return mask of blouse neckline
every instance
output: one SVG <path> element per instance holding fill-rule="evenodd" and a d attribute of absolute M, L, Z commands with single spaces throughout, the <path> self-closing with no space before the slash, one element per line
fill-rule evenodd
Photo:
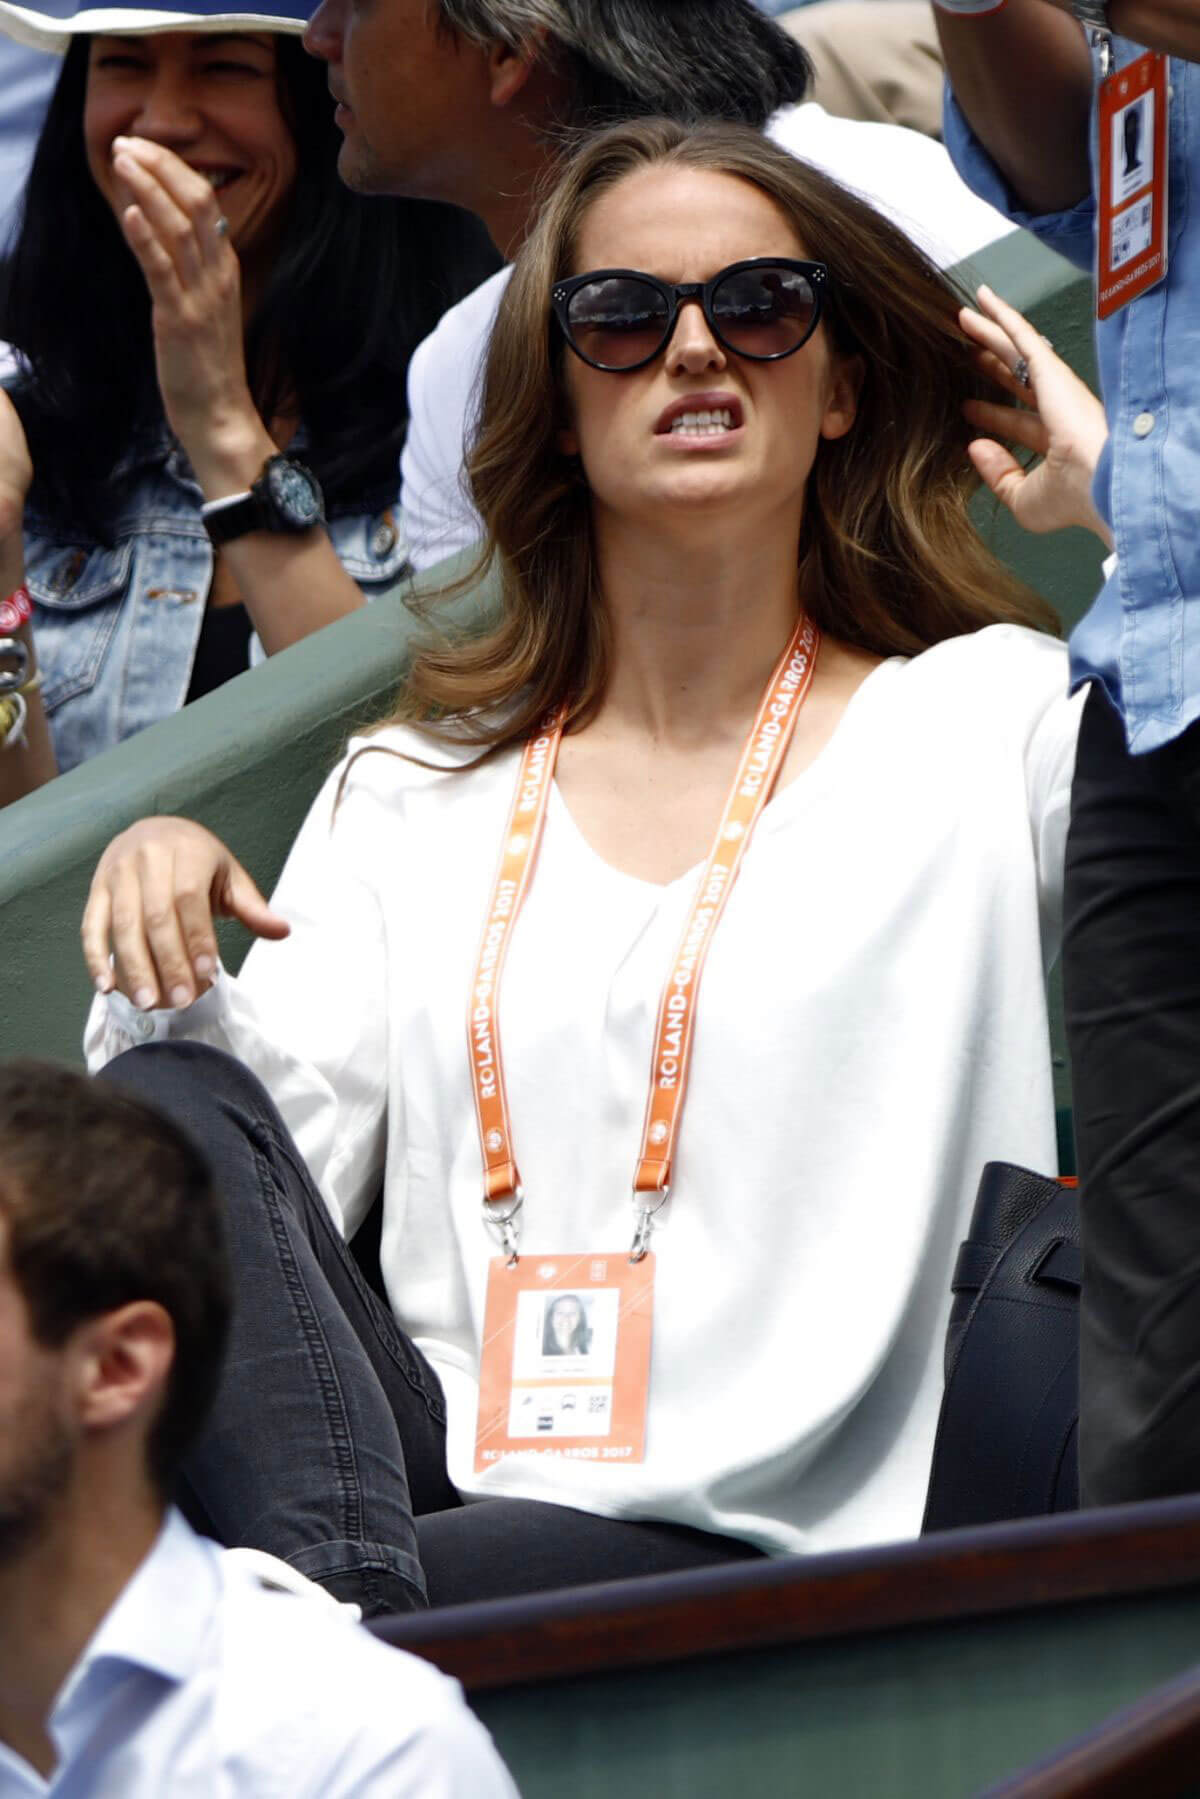
<path fill-rule="evenodd" d="M 878 680 L 884 669 L 903 667 L 910 658 L 895 656 L 883 660 L 870 671 L 852 694 L 832 734 L 812 762 L 787 781 L 770 798 L 756 828 L 756 838 L 785 825 L 794 811 L 828 780 L 831 771 L 846 752 L 846 744 L 858 733 L 857 719 L 865 709 L 861 703 L 868 690 L 884 684 Z M 597 851 L 577 823 L 555 779 L 551 786 L 547 822 L 567 832 L 587 859 L 617 883 L 661 897 L 694 883 L 708 857 L 700 860 L 669 882 L 655 882 L 620 868 Z"/>

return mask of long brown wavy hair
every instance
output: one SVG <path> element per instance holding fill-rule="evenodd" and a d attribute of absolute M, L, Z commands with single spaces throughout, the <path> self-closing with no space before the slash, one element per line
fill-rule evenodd
<path fill-rule="evenodd" d="M 666 163 L 738 177 L 766 192 L 792 223 L 807 254 L 828 264 L 833 294 L 827 317 L 836 349 L 859 354 L 865 367 L 853 427 L 843 438 L 821 441 L 809 481 L 798 549 L 798 596 L 823 633 L 881 656 L 915 654 L 938 642 L 1003 620 L 1057 632 L 1054 611 L 992 556 L 968 519 L 967 500 L 980 483 L 967 459 L 963 401 L 990 393 L 956 321 L 964 298 L 907 237 L 859 197 L 749 128 L 721 123 L 687 128 L 664 119 L 615 125 L 587 141 L 563 170 L 518 258 L 497 316 L 483 382 L 479 436 L 467 464 L 470 489 L 487 533 L 479 559 L 455 594 L 494 567 L 500 579 L 501 614 L 489 630 L 463 641 L 435 640 L 417 652 L 398 712 L 388 722 L 437 720 L 436 731 L 493 751 L 525 739 L 556 706 L 569 703 L 568 729 L 588 722 L 604 697 L 610 666 L 609 630 L 594 554 L 589 490 L 576 461 L 558 447 L 558 431 L 566 421 L 562 337 L 552 323 L 550 296 L 555 281 L 571 273 L 582 220 L 599 197 L 635 171 Z"/>

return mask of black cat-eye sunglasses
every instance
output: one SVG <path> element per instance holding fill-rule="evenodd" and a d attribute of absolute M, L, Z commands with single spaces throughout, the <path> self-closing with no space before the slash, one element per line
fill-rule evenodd
<path fill-rule="evenodd" d="M 732 263 L 703 283 L 672 284 L 630 268 L 595 270 L 556 283 L 552 291 L 553 312 L 570 348 L 588 365 L 607 372 L 629 372 L 647 365 L 665 349 L 674 331 L 682 303 L 697 301 L 714 336 L 727 350 L 759 362 L 786 358 L 804 345 L 816 330 L 830 286 L 829 270 L 823 263 L 779 258 L 756 258 Z"/>

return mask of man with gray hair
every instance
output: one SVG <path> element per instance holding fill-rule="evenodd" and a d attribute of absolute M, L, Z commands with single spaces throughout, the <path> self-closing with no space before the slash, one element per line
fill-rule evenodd
<path fill-rule="evenodd" d="M 481 215 L 506 258 L 514 255 L 530 223 L 538 192 L 570 133 L 631 117 L 663 115 L 689 122 L 712 117 L 751 125 L 861 193 L 912 235 L 943 267 L 965 259 L 1012 227 L 968 191 L 938 143 L 899 127 L 835 119 L 805 98 L 810 64 L 798 44 L 749 0 L 370 0 L 321 0 L 304 36 L 308 50 L 325 61 L 344 139 L 338 170 L 357 191 L 399 193 L 457 203 Z M 473 434 L 473 395 L 507 274 L 506 268 L 449 311 L 412 359 L 409 375 L 409 428 L 403 459 L 402 503 L 412 563 L 422 569 L 477 540 L 482 530 L 461 482 L 464 449 Z"/>
<path fill-rule="evenodd" d="M 329 64 L 329 84 L 345 139 L 338 171 L 356 191 L 399 193 L 457 203 L 482 216 L 503 254 L 512 256 L 525 233 L 536 187 L 562 148 L 563 134 L 656 113 L 687 120 L 720 118 L 761 127 L 775 111 L 803 98 L 811 72 L 807 56 L 780 26 L 760 13 L 751 0 L 483 0 L 378 0 L 367 8 L 344 0 L 321 0 L 305 33 L 306 49 Z"/>

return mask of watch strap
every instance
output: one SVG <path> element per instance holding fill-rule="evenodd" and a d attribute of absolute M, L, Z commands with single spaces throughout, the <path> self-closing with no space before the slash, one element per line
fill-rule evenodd
<path fill-rule="evenodd" d="M 284 532 L 301 532 L 324 523 L 323 497 L 317 479 L 305 465 L 277 454 L 268 459 L 252 487 L 247 491 L 202 504 L 201 519 L 213 544 L 218 546 L 255 531 Z M 307 517 L 291 510 L 287 499 L 276 494 L 272 480 L 282 469 L 304 482 L 312 502 Z"/>
<path fill-rule="evenodd" d="M 270 528 L 270 521 L 265 515 L 266 510 L 258 495 L 251 490 L 201 505 L 201 518 L 211 542 L 218 547 L 250 532 Z"/>

